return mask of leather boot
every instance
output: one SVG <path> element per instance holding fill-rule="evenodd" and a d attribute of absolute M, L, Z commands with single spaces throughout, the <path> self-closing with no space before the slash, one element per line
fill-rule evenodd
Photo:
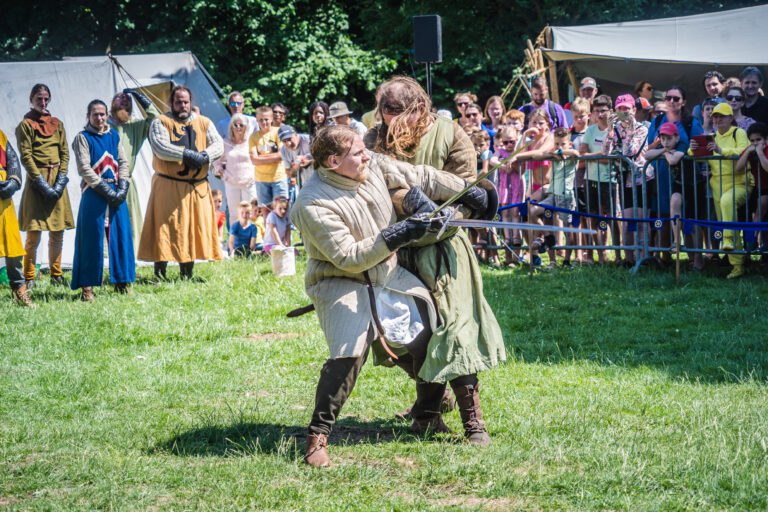
<path fill-rule="evenodd" d="M 328 436 L 324 434 L 314 434 L 310 433 L 307 437 L 306 448 L 304 460 L 308 465 L 315 467 L 326 467 L 330 466 L 330 460 L 326 449 Z"/>
<path fill-rule="evenodd" d="M 93 288 L 89 286 L 82 288 L 81 297 L 81 299 L 85 302 L 93 302 L 94 300 Z"/>
<path fill-rule="evenodd" d="M 20 306 L 27 307 L 36 307 L 31 301 L 28 294 L 26 286 L 23 285 L 13 291 L 13 296 L 15 300 Z"/>
<path fill-rule="evenodd" d="M 440 412 L 443 414 L 451 412 L 455 409 L 456 403 L 450 389 L 446 386 L 440 405 Z M 399 419 L 406 420 L 411 419 L 411 412 L 413 408 L 413 405 L 395 414 L 395 417 Z"/>
<path fill-rule="evenodd" d="M 475 377 L 471 383 L 462 382 L 454 384 L 454 380 L 451 383 L 465 431 L 465 435 L 469 443 L 478 446 L 488 446 L 491 442 L 490 437 L 485 427 L 482 417 L 479 401 L 479 384 Z M 458 380 L 464 381 L 466 378 L 459 378 Z"/>
<path fill-rule="evenodd" d="M 428 432 L 439 433 L 452 433 L 449 427 L 443 422 L 442 415 L 438 414 L 431 417 L 419 419 L 414 418 L 413 422 L 409 429 L 411 432 L 420 434 Z"/>

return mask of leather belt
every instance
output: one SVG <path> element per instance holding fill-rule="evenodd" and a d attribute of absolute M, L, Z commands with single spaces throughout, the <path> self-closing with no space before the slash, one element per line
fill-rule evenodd
<path fill-rule="evenodd" d="M 169 180 L 183 182 L 192 185 L 208 180 L 207 176 L 199 179 L 183 179 L 170 176 L 158 173 L 156 175 Z"/>
<path fill-rule="evenodd" d="M 367 270 L 362 273 L 365 279 L 369 297 L 371 311 L 377 336 L 385 352 L 392 358 L 396 360 L 399 358 L 392 352 L 383 336 L 384 330 L 380 322 L 378 315 L 373 287 L 368 271 Z"/>

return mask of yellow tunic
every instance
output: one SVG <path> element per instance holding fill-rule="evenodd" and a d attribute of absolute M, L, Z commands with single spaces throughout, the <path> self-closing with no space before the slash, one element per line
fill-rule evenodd
<path fill-rule="evenodd" d="M 26 254 L 21 241 L 19 226 L 12 198 L 0 199 L 0 257 L 18 257 Z M 2 165 L 5 159 L 5 153 L 8 142 L 6 135 L 0 130 L 0 154 L 3 158 L 0 161 L 0 181 L 6 180 L 7 176 L 6 170 Z"/>
<path fill-rule="evenodd" d="M 198 170 L 189 169 L 180 161 L 172 161 L 159 158 L 153 146 L 155 176 L 153 176 L 151 191 L 140 241 L 137 258 L 146 261 L 166 261 L 189 262 L 197 260 L 221 260 L 222 256 L 215 219 L 215 210 L 209 184 L 206 179 L 209 165 Z M 171 144 L 199 151 L 206 151 L 207 141 L 206 135 L 210 126 L 210 120 L 202 116 L 196 116 L 186 124 L 181 123 L 166 114 L 155 119 L 154 123 L 161 123 L 169 135 Z"/>

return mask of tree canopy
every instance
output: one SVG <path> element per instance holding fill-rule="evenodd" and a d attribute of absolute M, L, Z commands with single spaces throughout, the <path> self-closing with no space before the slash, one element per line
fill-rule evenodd
<path fill-rule="evenodd" d="M 443 63 L 433 66 L 433 89 L 436 104 L 449 107 L 451 95 L 460 90 L 471 90 L 483 98 L 500 93 L 523 58 L 525 39 L 534 38 L 547 25 L 570 25 L 655 18 L 715 11 L 726 8 L 722 1 L 703 0 L 694 4 L 677 0 L 602 0 L 588 1 L 476 0 L 470 3 L 453 0 L 332 0 L 328 3 L 314 0 L 225 0 L 217 3 L 209 0 L 124 0 L 115 3 L 87 0 L 78 3 L 46 0 L 36 2 L 34 13 L 23 2 L 6 6 L 0 25 L 0 60 L 54 60 L 63 56 L 192 50 L 225 90 L 240 89 L 251 107 L 281 101 L 291 109 L 290 121 L 304 123 L 309 102 L 346 100 L 357 116 L 374 105 L 372 93 L 378 83 L 395 73 L 414 74 L 424 82 L 424 65 L 411 65 L 409 58 L 413 42 L 412 15 L 439 14 L 442 18 L 443 42 Z M 758 0 L 729 2 L 727 9 L 758 4 Z"/>

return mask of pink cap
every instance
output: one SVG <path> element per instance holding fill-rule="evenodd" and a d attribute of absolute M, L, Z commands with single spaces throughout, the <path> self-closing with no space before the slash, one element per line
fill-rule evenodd
<path fill-rule="evenodd" d="M 617 97 L 615 103 L 615 108 L 619 109 L 619 107 L 623 106 L 631 108 L 635 106 L 635 101 L 634 97 L 630 94 L 625 94 Z"/>
<path fill-rule="evenodd" d="M 658 133 L 661 134 L 672 136 L 679 134 L 677 127 L 674 123 L 670 122 L 664 122 L 660 127 Z"/>

